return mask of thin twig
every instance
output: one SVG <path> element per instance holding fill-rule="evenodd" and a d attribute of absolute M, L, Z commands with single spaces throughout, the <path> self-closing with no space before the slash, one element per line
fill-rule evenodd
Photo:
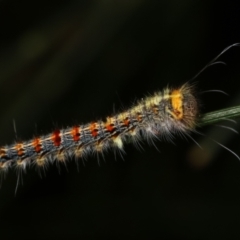
<path fill-rule="evenodd" d="M 223 120 L 236 118 L 240 118 L 240 106 L 234 106 L 236 107 L 232 107 L 224 109 L 223 109 L 208 113 L 204 114 L 201 116 L 199 121 L 198 126 L 204 126 L 212 124 L 219 122 Z"/>

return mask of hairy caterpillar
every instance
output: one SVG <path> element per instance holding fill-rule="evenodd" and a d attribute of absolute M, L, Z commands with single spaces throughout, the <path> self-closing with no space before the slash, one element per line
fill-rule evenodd
<path fill-rule="evenodd" d="M 62 129 L 57 129 L 51 133 L 43 136 L 36 137 L 28 141 L 14 143 L 14 144 L 0 147 L 0 170 L 5 172 L 14 167 L 21 170 L 25 170 L 28 166 L 35 165 L 41 168 L 45 168 L 49 164 L 55 161 L 64 162 L 72 157 L 81 158 L 93 153 L 102 153 L 108 149 L 123 150 L 123 145 L 129 138 L 133 142 L 137 142 L 141 138 L 151 141 L 155 138 L 161 138 L 170 139 L 173 134 L 181 134 L 189 136 L 190 132 L 195 131 L 199 114 L 199 103 L 194 90 L 194 86 L 188 83 L 184 83 L 180 88 L 166 88 L 162 91 L 142 99 L 128 109 L 122 112 L 106 118 L 106 119 Z M 225 49 L 204 68 L 201 72 L 207 67 L 216 63 L 215 60 L 226 51 L 230 48 L 240 44 L 234 44 Z"/>
<path fill-rule="evenodd" d="M 198 101 L 194 95 L 194 91 L 192 86 L 187 83 L 179 88 L 167 88 L 160 92 L 156 93 L 151 96 L 141 100 L 137 104 L 123 112 L 110 117 L 107 117 L 105 121 L 101 120 L 83 125 L 78 125 L 64 129 L 58 129 L 47 135 L 35 138 L 25 142 L 21 142 L 0 148 L 0 169 L 6 171 L 10 167 L 16 166 L 25 169 L 28 165 L 33 164 L 44 167 L 47 164 L 53 161 L 64 161 L 71 156 L 81 157 L 93 152 L 101 152 L 110 148 L 123 149 L 123 143 L 127 138 L 131 138 L 136 142 L 140 136 L 150 140 L 158 135 L 169 137 L 169 134 L 180 133 L 188 134 L 188 132 L 194 129 L 198 112 Z"/>

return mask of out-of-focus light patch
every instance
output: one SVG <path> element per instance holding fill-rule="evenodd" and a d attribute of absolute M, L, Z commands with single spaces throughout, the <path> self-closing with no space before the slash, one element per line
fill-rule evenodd
<path fill-rule="evenodd" d="M 201 170 L 209 166 L 213 160 L 214 159 L 213 157 L 215 153 L 216 149 L 210 147 L 206 145 L 204 146 L 203 147 L 201 143 L 200 144 L 202 148 L 201 148 L 197 146 L 192 147 L 188 152 L 186 158 L 190 166 L 191 167 L 198 170 Z"/>

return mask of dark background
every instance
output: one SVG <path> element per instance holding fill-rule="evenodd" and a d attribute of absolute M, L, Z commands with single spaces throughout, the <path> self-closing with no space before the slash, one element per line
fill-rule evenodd
<path fill-rule="evenodd" d="M 17 139 L 12 125 L 15 120 L 18 140 L 27 140 L 38 134 L 45 134 L 57 127 L 64 127 L 79 123 L 84 123 L 104 117 L 131 105 L 135 100 L 167 86 L 179 86 L 190 79 L 227 46 L 240 41 L 240 5 L 233 2 L 176 0 L 164 1 L 129 0 L 74 1 L 66 0 L 51 1 L 1 0 L 0 5 L 1 36 L 0 41 L 0 100 L 1 106 L 0 129 L 0 145 L 10 144 Z M 40 178 L 34 168 L 28 169 L 15 195 L 15 189 L 17 180 L 16 171 L 11 170 L 3 181 L 0 193 L 0 239 L 88 239 L 102 237 L 109 239 L 239 239 L 240 219 L 240 163 L 236 157 L 208 139 L 216 139 L 240 156 L 240 136 L 218 126 L 197 129 L 207 136 L 191 135 L 204 149 L 199 149 L 191 139 L 176 138 L 174 143 L 156 142 L 159 151 L 143 142 L 143 150 L 139 150 L 130 144 L 125 147 L 124 161 L 119 155 L 116 160 L 113 153 L 106 153 L 98 166 L 97 157 L 91 156 L 85 161 L 79 160 L 79 171 L 75 162 L 70 160 L 66 167 L 62 166 L 60 170 L 54 165 L 49 167 L 45 177 Z M 239 94 L 240 78 L 240 48 L 235 47 L 221 56 L 220 60 L 226 62 L 228 66 L 218 65 L 207 69 L 195 80 L 199 92 L 216 89 L 220 89 L 227 92 L 229 96 L 217 93 L 207 93 L 199 96 L 202 102 L 202 113 L 240 104 Z M 239 130 L 239 123 L 223 122 L 221 124 Z"/>

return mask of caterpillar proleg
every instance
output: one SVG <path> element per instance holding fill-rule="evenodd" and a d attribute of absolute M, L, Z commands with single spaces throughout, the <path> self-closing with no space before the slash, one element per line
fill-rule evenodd
<path fill-rule="evenodd" d="M 81 158 L 93 153 L 102 153 L 110 149 L 123 151 L 124 143 L 130 139 L 135 143 L 141 138 L 151 141 L 155 138 L 164 139 L 171 139 L 172 136 L 177 134 L 189 136 L 189 133 L 195 131 L 198 122 L 199 114 L 199 104 L 194 85 L 188 82 L 177 88 L 168 87 L 147 97 L 143 98 L 124 111 L 107 117 L 103 119 L 85 124 L 81 124 L 66 128 L 56 130 L 46 135 L 35 137 L 29 141 L 17 142 L 10 145 L 0 147 L 0 170 L 6 172 L 12 168 L 16 168 L 20 170 L 26 170 L 27 167 L 34 165 L 40 168 L 44 168 L 55 161 L 58 162 L 65 162 L 72 157 Z M 234 44 L 224 50 L 206 66 L 214 64 L 217 58 L 231 47 L 238 44 Z"/>

